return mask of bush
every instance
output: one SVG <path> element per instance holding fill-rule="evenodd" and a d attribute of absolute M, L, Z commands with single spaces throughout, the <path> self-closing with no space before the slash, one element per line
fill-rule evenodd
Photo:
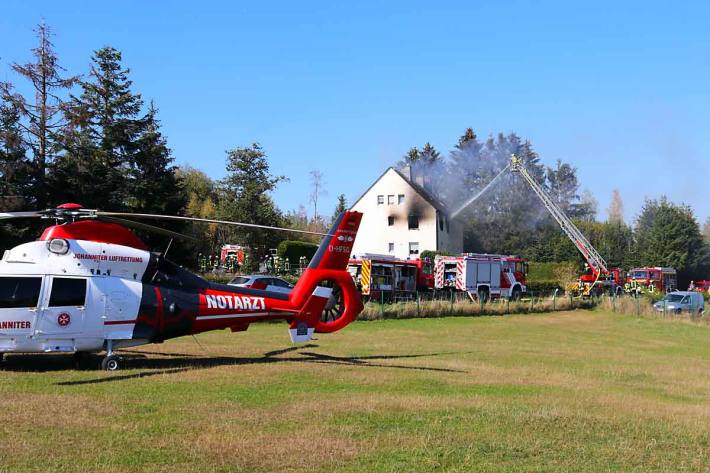
<path fill-rule="evenodd" d="M 433 261 L 434 260 L 436 256 L 454 256 L 454 254 L 449 252 L 441 251 L 425 250 L 420 253 L 420 258 L 423 259 L 429 258 Z"/>
<path fill-rule="evenodd" d="M 557 289 L 564 294 L 564 288 L 558 281 L 554 280 L 533 280 L 528 282 L 527 287 L 527 292 L 532 294 L 553 293 Z"/>
<path fill-rule="evenodd" d="M 300 257 L 306 257 L 310 262 L 318 248 L 318 245 L 314 243 L 302 241 L 288 240 L 284 240 L 277 246 L 277 254 L 279 258 L 286 259 L 289 261 L 291 265 L 298 265 Z"/>

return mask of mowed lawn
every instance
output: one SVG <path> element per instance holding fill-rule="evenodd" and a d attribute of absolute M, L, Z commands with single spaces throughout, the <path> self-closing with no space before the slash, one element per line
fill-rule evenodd
<path fill-rule="evenodd" d="M 245 333 L 215 332 L 126 351 L 126 369 L 112 374 L 94 370 L 75 371 L 68 356 L 9 356 L 0 377 L 0 471 L 353 471 L 710 471 L 710 326 L 584 311 L 548 315 L 400 320 L 355 323 L 340 333 L 322 336 L 306 346 L 292 347 L 284 324 L 258 324 Z"/>

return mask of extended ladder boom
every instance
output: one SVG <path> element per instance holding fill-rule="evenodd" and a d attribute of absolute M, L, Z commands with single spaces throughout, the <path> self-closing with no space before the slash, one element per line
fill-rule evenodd
<path fill-rule="evenodd" d="M 582 254 L 590 267 L 595 274 L 604 274 L 608 272 L 607 265 L 605 261 L 602 257 L 566 214 L 559 207 L 549 195 L 528 172 L 521 159 L 514 155 L 511 156 L 511 171 L 520 173 L 558 223 L 562 229 Z"/>

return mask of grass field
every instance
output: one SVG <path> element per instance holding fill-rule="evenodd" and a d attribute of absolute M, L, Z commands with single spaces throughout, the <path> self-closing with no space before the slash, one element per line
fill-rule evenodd
<path fill-rule="evenodd" d="M 359 471 L 710 471 L 710 326 L 581 310 L 546 315 L 398 320 L 359 322 L 342 331 L 297 348 L 290 346 L 284 324 L 256 325 L 244 334 L 223 332 L 200 335 L 197 341 L 186 338 L 126 352 L 128 369 L 111 374 L 93 370 L 74 371 L 69 357 L 9 356 L 0 378 L 0 471 Z"/>

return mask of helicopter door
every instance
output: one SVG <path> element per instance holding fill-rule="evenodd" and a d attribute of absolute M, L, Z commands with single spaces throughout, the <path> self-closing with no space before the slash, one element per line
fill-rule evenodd
<path fill-rule="evenodd" d="M 82 331 L 84 324 L 86 306 L 87 278 L 48 276 L 45 280 L 45 288 L 40 318 L 38 326 L 39 335 L 55 336 L 74 335 Z"/>

